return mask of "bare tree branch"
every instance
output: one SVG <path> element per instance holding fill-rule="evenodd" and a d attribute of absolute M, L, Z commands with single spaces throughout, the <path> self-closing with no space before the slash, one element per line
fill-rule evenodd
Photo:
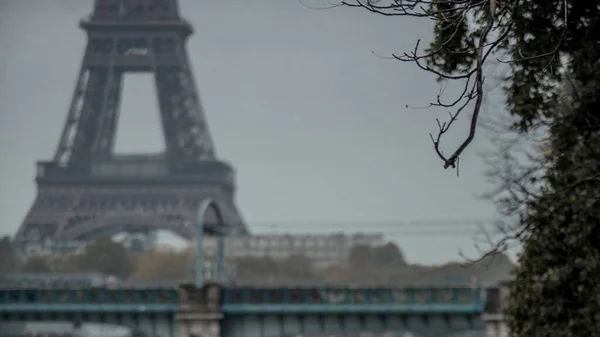
<path fill-rule="evenodd" d="M 464 81 L 464 87 L 458 95 L 449 101 L 443 101 L 441 92 L 427 107 L 454 108 L 449 113 L 449 119 L 443 123 L 437 120 L 438 128 L 436 135 L 430 134 L 434 149 L 446 169 L 450 167 L 456 169 L 459 158 L 475 138 L 483 99 L 486 92 L 483 85 L 485 80 L 484 69 L 486 62 L 491 54 L 498 52 L 500 47 L 510 34 L 514 24 L 514 19 L 520 4 L 520 0 L 348 0 L 343 0 L 339 5 L 356 8 L 361 8 L 380 15 L 389 16 L 402 16 L 427 18 L 439 23 L 444 31 L 445 40 L 437 43 L 424 53 L 418 51 L 422 40 L 418 40 L 413 51 L 392 55 L 394 59 L 405 62 L 411 62 L 424 71 L 434 74 L 441 80 L 456 81 Z M 442 138 L 468 106 L 470 111 L 470 122 L 468 134 L 450 155 L 445 155 L 441 148 Z M 437 64 L 435 59 L 443 54 L 464 55 L 473 59 L 468 68 L 456 68 L 450 72 L 444 65 Z M 474 43 L 456 46 L 459 31 L 466 26 L 470 31 L 466 33 L 461 32 Z M 557 55 L 558 45 L 555 50 L 539 55 L 527 56 L 527 59 L 550 57 L 549 66 Z"/>

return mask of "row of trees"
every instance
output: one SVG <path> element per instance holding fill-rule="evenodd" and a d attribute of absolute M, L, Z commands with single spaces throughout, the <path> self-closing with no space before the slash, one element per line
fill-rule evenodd
<path fill-rule="evenodd" d="M 12 248 L 10 237 L 5 237 L 0 240 L 0 278 L 7 274 L 17 272 L 30 273 L 42 273 L 59 272 L 72 273 L 76 272 L 83 273 L 101 273 L 107 275 L 112 275 L 121 278 L 127 278 L 135 271 L 137 262 L 134 256 L 121 244 L 110 239 L 100 239 L 86 246 L 84 252 L 78 255 L 50 256 L 35 256 L 25 259 L 21 258 Z"/>
<path fill-rule="evenodd" d="M 444 87 L 453 84 L 462 88 L 457 96 L 448 97 L 435 91 L 431 106 L 451 110 L 447 121 L 437 121 L 439 129 L 431 136 L 434 150 L 442 161 L 444 168 L 458 168 L 458 161 L 473 140 L 481 124 L 483 99 L 497 84 L 486 79 L 486 68 L 491 62 L 504 68 L 507 73 L 501 78 L 509 117 L 503 122 L 499 116 L 484 116 L 506 131 L 497 156 L 491 163 L 491 176 L 498 189 L 490 196 L 506 219 L 499 226 L 500 240 L 490 240 L 490 249 L 483 253 L 482 259 L 501 253 L 510 244 L 516 242 L 522 250 L 510 287 L 506 316 L 511 336 L 519 337 L 564 336 L 600 336 L 600 187 L 600 43 L 600 6 L 598 1 L 580 0 L 488 0 L 474 1 L 452 0 L 342 0 L 339 5 L 360 8 L 385 17 L 415 17 L 434 22 L 433 39 L 427 49 L 421 49 L 418 42 L 413 50 L 393 56 L 400 61 L 413 63 L 426 72 L 435 74 Z M 443 138 L 457 122 L 459 115 L 468 114 L 469 129 L 463 141 L 452 150 L 444 152 Z"/>
<path fill-rule="evenodd" d="M 237 279 L 242 282 L 367 282 L 390 283 L 467 282 L 474 276 L 480 281 L 490 277 L 505 277 L 512 265 L 508 259 L 489 268 L 477 266 L 466 268 L 456 262 L 437 267 L 413 265 L 407 264 L 399 248 L 393 242 L 383 246 L 372 248 L 368 246 L 357 245 L 351 250 L 347 264 L 343 266 L 335 266 L 323 269 L 315 269 L 312 261 L 303 256 L 294 256 L 281 260 L 252 257 L 240 258 L 227 262 L 236 266 Z M 5 272 L 11 271 L 44 273 L 51 272 L 93 272 L 116 276 L 124 280 L 178 282 L 188 279 L 194 274 L 194 255 L 190 252 L 163 252 L 131 253 L 120 244 L 109 239 L 100 239 L 88 245 L 82 254 L 62 257 L 32 257 L 22 261 L 11 251 L 9 238 L 4 238 L 0 247 L 3 253 L 0 262 Z"/>

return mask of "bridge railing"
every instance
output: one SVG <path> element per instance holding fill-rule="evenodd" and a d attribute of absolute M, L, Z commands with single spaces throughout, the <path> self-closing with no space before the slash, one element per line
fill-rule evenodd
<path fill-rule="evenodd" d="M 157 289 L 119 289 L 93 288 L 90 289 L 0 289 L 0 307 L 22 304 L 38 305 L 51 304 L 55 305 L 66 304 L 136 304 L 140 305 L 165 304 L 178 304 L 178 295 L 177 290 L 173 288 Z"/>
<path fill-rule="evenodd" d="M 337 304 L 386 303 L 395 304 L 479 304 L 484 302 L 484 296 L 483 289 L 466 287 L 442 288 L 367 288 L 353 288 L 349 287 L 339 288 L 322 287 L 266 288 L 244 288 L 224 289 L 223 300 L 224 304 Z M 176 288 L 124 289 L 90 288 L 90 289 L 0 289 L 0 303 L 53 303 L 58 304 L 62 303 L 151 304 L 178 304 L 178 293 Z"/>
<path fill-rule="evenodd" d="M 224 294 L 224 304 L 483 304 L 484 298 L 483 289 L 467 287 L 441 288 L 395 288 L 391 287 L 385 288 L 352 288 L 348 287 L 342 288 L 310 288 L 251 288 L 225 289 Z"/>
<path fill-rule="evenodd" d="M 248 287 L 226 288 L 222 290 L 221 310 L 227 314 L 294 313 L 357 313 L 374 312 L 390 314 L 415 313 L 445 313 L 478 314 L 482 313 L 485 305 L 484 289 L 470 287 L 324 287 L 270 287 L 254 288 Z M 53 312 L 57 311 L 82 312 L 176 312 L 180 307 L 179 288 L 92 288 L 90 289 L 0 289 L 0 312 L 8 313 L 25 312 Z"/>

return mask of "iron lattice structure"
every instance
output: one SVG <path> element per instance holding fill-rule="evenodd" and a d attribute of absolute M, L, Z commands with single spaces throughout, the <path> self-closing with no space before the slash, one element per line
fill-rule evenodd
<path fill-rule="evenodd" d="M 226 227 L 221 230 L 230 234 L 247 232 L 234 200 L 235 187 L 235 171 L 230 165 L 217 158 L 190 67 L 185 41 L 194 33 L 192 27 L 180 17 L 177 0 L 96 0 L 92 14 L 79 25 L 87 34 L 88 40 L 76 85 L 62 134 L 53 160 L 37 163 L 37 195 L 17 234 L 17 240 L 23 241 L 51 239 L 55 242 L 84 241 L 100 236 L 123 231 L 128 232 L 167 229 L 186 239 L 192 239 L 198 204 L 205 198 L 211 198 L 217 204 Z M 118 156 L 114 154 L 116 132 L 124 74 L 133 72 L 150 72 L 154 75 L 166 148 L 163 154 Z M 216 214 L 208 214 L 207 224 L 216 219 Z"/>

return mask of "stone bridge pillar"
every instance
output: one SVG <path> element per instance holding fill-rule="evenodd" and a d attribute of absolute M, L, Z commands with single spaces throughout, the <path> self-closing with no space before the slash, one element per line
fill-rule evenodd
<path fill-rule="evenodd" d="M 192 284 L 184 284 L 180 285 L 179 292 L 180 306 L 175 318 L 179 327 L 180 337 L 221 337 L 220 322 L 223 317 L 221 310 L 221 287 L 216 284 L 207 283 L 203 288 L 198 289 Z"/>

